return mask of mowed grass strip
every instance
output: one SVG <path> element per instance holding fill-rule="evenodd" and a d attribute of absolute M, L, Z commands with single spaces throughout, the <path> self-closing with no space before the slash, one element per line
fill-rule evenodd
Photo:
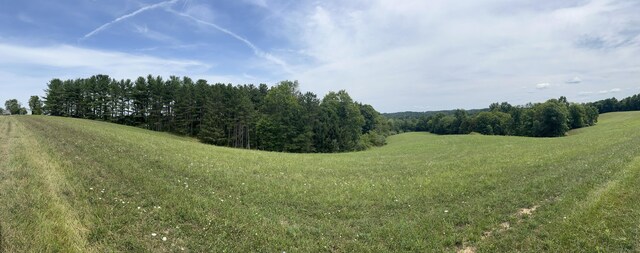
<path fill-rule="evenodd" d="M 57 117 L 0 117 L 0 130 L 19 125 L 22 130 L 9 135 L 9 143 L 20 143 L 25 149 L 8 148 L 9 162 L 2 161 L 2 200 L 17 205 L 44 193 L 60 213 L 56 217 L 66 217 L 60 226 L 68 231 L 69 249 L 84 251 L 240 251 L 334 252 L 369 251 L 456 251 L 466 249 L 478 251 L 638 251 L 638 202 L 626 202 L 640 198 L 636 189 L 640 134 L 640 112 L 603 114 L 597 126 L 571 132 L 568 137 L 548 139 L 478 135 L 440 136 L 422 133 L 411 133 L 392 136 L 387 146 L 362 152 L 338 154 L 290 154 L 232 149 L 200 144 L 192 139 L 101 122 Z M 16 243 L 8 238 L 9 231 L 31 231 L 19 226 L 46 226 L 47 220 L 19 218 L 4 208 L 1 214 L 2 226 L 2 246 L 13 251 L 36 249 L 56 251 L 52 248 L 34 248 L 37 243 Z M 24 217 L 37 216 L 28 204 L 17 208 Z M 43 182 L 41 187 L 15 183 L 18 179 L 28 182 Z M 57 238 L 42 238 L 44 244 L 49 241 L 68 246 Z M 4 194 L 4 189 L 13 189 L 24 196 Z M 48 176 L 27 173 L 22 171 L 48 172 Z M 24 236 L 12 235 L 18 241 L 28 242 Z M 30 158 L 31 152 L 39 153 L 39 158 Z"/>
<path fill-rule="evenodd" d="M 0 251 L 5 252 L 90 252 L 86 245 L 85 234 L 87 229 L 83 227 L 75 210 L 66 200 L 74 194 L 74 186 L 68 184 L 62 174 L 60 162 L 48 154 L 25 128 L 22 122 L 15 117 L 0 117 L 0 200 L 1 204 L 0 209 Z"/>

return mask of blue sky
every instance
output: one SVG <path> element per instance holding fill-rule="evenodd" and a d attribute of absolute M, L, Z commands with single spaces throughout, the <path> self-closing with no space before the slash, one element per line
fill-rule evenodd
<path fill-rule="evenodd" d="M 633 0 L 508 1 L 504 0 L 479 0 L 467 1 L 425 0 L 315 1 L 269 0 L 207 1 L 203 0 L 59 0 L 0 0 L 0 102 L 15 97 L 26 105 L 29 95 L 42 95 L 48 81 L 53 78 L 76 78 L 105 73 L 119 79 L 151 74 L 164 76 L 175 75 L 206 79 L 211 83 L 257 84 L 262 83 L 273 84 L 282 80 L 299 80 L 302 91 L 312 91 L 322 96 L 328 91 L 346 89 L 356 100 L 370 104 L 382 112 L 431 110 L 461 108 L 482 108 L 493 102 L 506 101 L 517 105 L 565 95 L 572 101 L 586 102 L 614 96 L 620 98 L 640 92 L 640 2 Z"/>

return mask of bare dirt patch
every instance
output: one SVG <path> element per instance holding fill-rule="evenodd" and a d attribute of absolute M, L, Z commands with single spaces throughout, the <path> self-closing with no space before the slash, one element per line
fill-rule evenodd
<path fill-rule="evenodd" d="M 517 214 L 518 216 L 527 215 L 531 215 L 538 207 L 539 209 L 539 205 L 536 205 L 530 208 L 523 208 L 518 210 Z"/>
<path fill-rule="evenodd" d="M 493 230 L 484 231 L 481 237 L 482 240 L 486 239 L 492 236 L 496 233 L 500 233 L 508 230 L 511 229 L 511 223 L 509 222 L 501 222 L 497 227 L 492 229 Z M 521 223 L 523 220 L 522 216 L 527 215 L 531 215 L 541 206 L 539 205 L 535 205 L 529 208 L 522 208 L 517 211 L 515 215 L 518 219 L 517 218 L 517 223 Z"/>
<path fill-rule="evenodd" d="M 500 224 L 500 231 L 504 231 L 510 229 L 510 223 L 508 222 L 504 222 Z"/>

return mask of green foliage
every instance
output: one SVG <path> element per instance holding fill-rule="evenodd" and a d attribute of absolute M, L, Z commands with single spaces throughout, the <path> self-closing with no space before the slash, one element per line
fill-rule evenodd
<path fill-rule="evenodd" d="M 492 111 L 490 112 L 482 112 L 473 118 L 471 125 L 472 131 L 487 135 L 506 135 L 510 132 L 509 127 L 511 123 L 511 115 L 507 113 L 499 111 Z"/>
<path fill-rule="evenodd" d="M 254 85 L 209 84 L 204 80 L 194 81 L 187 77 L 180 78 L 173 76 L 166 80 L 159 76 L 140 77 L 135 80 L 116 80 L 104 75 L 97 75 L 89 78 L 63 81 L 55 78 L 49 82 L 43 111 L 50 115 L 94 119 L 135 126 L 157 131 L 163 131 L 196 137 L 206 143 L 231 147 L 290 152 L 341 152 L 361 149 L 361 135 L 375 131 L 378 135 L 387 136 L 390 128 L 388 123 L 373 107 L 354 102 L 345 91 L 329 93 L 321 102 L 313 93 L 300 93 L 297 82 L 284 81 L 271 88 L 264 84 Z"/>
<path fill-rule="evenodd" d="M 268 150 L 291 152 L 309 152 L 312 148 L 312 135 L 306 122 L 300 119 L 304 114 L 304 109 L 297 97 L 302 96 L 298 90 L 298 82 L 285 81 L 270 89 L 265 96 L 262 106 L 263 115 L 257 125 L 257 130 L 260 148 Z"/>
<path fill-rule="evenodd" d="M 390 120 L 395 133 L 410 131 L 424 131 L 439 134 L 466 134 L 473 132 L 489 135 L 510 135 L 540 137 L 553 137 L 564 136 L 568 130 L 594 125 L 597 121 L 599 113 L 595 106 L 585 104 L 569 103 L 564 96 L 559 99 L 552 99 L 543 103 L 529 104 L 525 106 L 513 106 L 505 102 L 491 104 L 488 110 L 481 110 L 475 114 L 470 114 L 464 110 L 455 110 L 449 114 L 439 113 L 413 118 L 399 119 L 395 118 Z"/>
<path fill-rule="evenodd" d="M 537 137 L 553 137 L 564 136 L 569 129 L 568 122 L 568 111 L 565 103 L 557 100 L 550 100 L 544 103 L 535 105 L 532 110 L 534 111 L 533 125 L 533 135 Z"/>
<path fill-rule="evenodd" d="M 342 91 L 329 93 L 322 99 L 321 107 L 324 113 L 324 118 L 325 126 L 323 130 L 323 140 L 319 145 L 319 149 L 328 152 L 340 152 L 356 150 L 359 143 L 362 132 L 362 127 L 365 123 L 365 119 L 361 114 L 358 105 L 354 103 L 350 96 L 343 89 Z"/>
<path fill-rule="evenodd" d="M 455 114 L 457 110 L 441 110 L 437 111 L 415 112 L 410 111 L 390 113 L 382 113 L 381 115 L 389 119 L 406 119 L 419 118 L 433 116 L 439 113 L 442 113 L 446 115 L 451 115 Z M 475 109 L 465 110 L 468 114 L 472 115 L 481 112 L 490 110 L 486 108 L 484 109 Z"/>
<path fill-rule="evenodd" d="M 588 126 L 587 117 L 588 117 L 587 112 L 587 107 L 583 106 L 582 105 L 573 103 L 569 105 L 568 109 L 569 123 L 569 127 L 572 129 L 582 128 L 583 127 Z"/>
<path fill-rule="evenodd" d="M 39 115 L 43 114 L 43 103 L 40 99 L 39 96 L 31 96 L 29 100 L 29 106 L 33 115 Z"/>
<path fill-rule="evenodd" d="M 14 115 L 23 115 L 27 114 L 27 110 L 26 109 L 22 107 L 21 103 L 16 99 L 10 99 L 6 101 L 5 102 L 5 107 L 7 111 Z"/>
<path fill-rule="evenodd" d="M 363 149 L 365 149 L 373 146 L 377 146 L 378 147 L 383 146 L 387 144 L 386 140 L 386 136 L 383 135 L 376 132 L 377 131 L 372 131 L 361 136 L 361 144 L 359 144 L 366 148 Z"/>
<path fill-rule="evenodd" d="M 590 103 L 588 105 L 595 107 L 599 113 L 615 112 L 620 111 L 635 111 L 640 110 L 640 93 L 632 96 L 625 98 L 619 101 L 615 98 L 610 98 Z"/>

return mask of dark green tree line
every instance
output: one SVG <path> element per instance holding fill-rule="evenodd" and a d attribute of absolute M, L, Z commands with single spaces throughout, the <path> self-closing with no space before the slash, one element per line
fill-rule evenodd
<path fill-rule="evenodd" d="M 439 134 L 467 134 L 473 132 L 489 135 L 509 135 L 539 137 L 555 137 L 565 135 L 568 130 L 594 125 L 597 121 L 598 115 L 598 109 L 592 105 L 586 104 L 569 103 L 564 96 L 559 99 L 552 99 L 543 103 L 529 104 L 522 106 L 513 106 L 506 102 L 491 104 L 488 110 L 479 112 L 471 115 L 464 110 L 457 110 L 448 114 L 440 113 L 416 118 L 392 119 L 391 124 L 394 132 L 417 131 L 424 131 Z"/>
<path fill-rule="evenodd" d="M 330 92 L 321 100 L 313 93 L 301 93 L 297 82 L 284 81 L 272 87 L 263 84 L 255 85 L 208 84 L 206 80 L 194 81 L 187 77 L 180 78 L 172 76 L 167 79 L 157 76 L 140 77 L 135 80 L 115 80 L 106 75 L 96 75 L 86 79 L 66 80 L 54 79 L 49 82 L 42 111 L 49 115 L 100 120 L 140 127 L 152 130 L 169 132 L 196 137 L 203 142 L 222 146 L 290 152 L 340 152 L 364 149 L 374 145 L 383 145 L 390 128 L 387 120 L 370 106 L 354 102 L 346 91 Z M 38 107 L 38 101 L 34 100 L 32 109 Z"/>
<path fill-rule="evenodd" d="M 640 93 L 632 96 L 625 98 L 621 100 L 617 100 L 616 98 L 610 98 L 594 102 L 588 104 L 597 108 L 598 112 L 601 113 L 613 112 L 622 111 L 635 111 L 640 110 Z"/>
<path fill-rule="evenodd" d="M 10 99 L 6 101 L 5 100 L 5 105 L 6 111 L 7 111 L 13 115 L 24 115 L 28 113 L 26 109 L 27 108 L 22 107 L 22 104 L 16 99 Z"/>

